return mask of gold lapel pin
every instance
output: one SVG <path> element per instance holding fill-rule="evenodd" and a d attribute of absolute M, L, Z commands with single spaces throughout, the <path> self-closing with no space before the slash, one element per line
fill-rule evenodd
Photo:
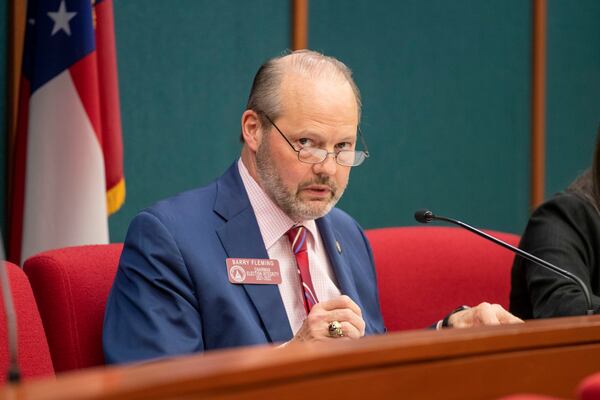
<path fill-rule="evenodd" d="M 340 244 L 336 239 L 335 245 L 336 243 L 336 248 L 339 254 L 343 253 L 342 252 L 342 249 Z"/>

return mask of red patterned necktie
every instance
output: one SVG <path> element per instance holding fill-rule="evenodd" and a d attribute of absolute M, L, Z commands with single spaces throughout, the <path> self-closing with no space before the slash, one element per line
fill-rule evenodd
<path fill-rule="evenodd" d="M 288 237 L 292 246 L 292 250 L 295 256 L 303 294 L 305 311 L 306 309 L 307 315 L 311 309 L 318 301 L 313 286 L 310 274 L 306 240 L 307 238 L 307 229 L 303 226 L 298 226 L 291 229 L 287 232 Z"/>

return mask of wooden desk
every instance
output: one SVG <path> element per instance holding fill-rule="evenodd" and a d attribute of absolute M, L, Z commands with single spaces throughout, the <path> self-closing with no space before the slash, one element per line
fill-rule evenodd
<path fill-rule="evenodd" d="M 1 399 L 162 399 L 166 398 L 189 399 L 365 399 L 392 398 L 415 399 L 487 399 L 517 392 L 534 392 L 572 398 L 576 384 L 585 376 L 600 370 L 600 316 L 534 321 L 519 325 L 440 331 L 409 331 L 351 341 L 338 340 L 325 343 L 306 345 L 292 345 L 282 348 L 266 346 L 208 353 L 144 364 L 94 369 L 61 375 L 55 379 L 28 382 L 0 391 Z"/>

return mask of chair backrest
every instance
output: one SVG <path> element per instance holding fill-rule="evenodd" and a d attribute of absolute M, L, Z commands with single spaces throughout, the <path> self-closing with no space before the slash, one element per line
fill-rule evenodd
<path fill-rule="evenodd" d="M 57 372 L 102 365 L 104 361 L 102 346 L 102 328 L 106 301 L 115 276 L 123 244 L 110 244 L 70 247 L 44 252 L 30 258 L 24 263 L 24 270 L 29 278 L 40 312 L 46 333 L 55 370 Z"/>
<path fill-rule="evenodd" d="M 600 371 L 585 378 L 579 385 L 577 389 L 578 399 L 583 400 L 600 400 Z"/>
<path fill-rule="evenodd" d="M 48 345 L 40 316 L 30 284 L 22 270 L 17 266 L 9 262 L 5 262 L 9 278 L 11 292 L 17 321 L 18 359 L 22 379 L 37 377 L 52 376 L 54 373 Z M 6 372 L 9 364 L 7 330 L 6 315 L 4 309 L 3 297 L 0 295 L 0 382 L 5 382 L 7 377 Z"/>
<path fill-rule="evenodd" d="M 460 305 L 476 305 L 484 301 L 497 303 L 508 309 L 509 302 L 511 266 L 514 258 L 513 253 L 467 231 L 452 227 L 398 227 L 368 230 L 366 234 L 371 244 L 378 276 L 382 312 L 387 329 L 391 331 L 423 328 L 429 326 Z M 487 231 L 513 245 L 518 245 L 519 236 L 500 232 Z"/>

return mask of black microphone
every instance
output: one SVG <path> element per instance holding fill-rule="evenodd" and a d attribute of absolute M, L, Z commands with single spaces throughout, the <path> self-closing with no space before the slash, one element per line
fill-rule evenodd
<path fill-rule="evenodd" d="M 590 293 L 587 287 L 579 277 L 570 272 L 556 266 L 548 262 L 490 235 L 469 225 L 460 221 L 446 217 L 434 215 L 430 210 L 423 209 L 415 212 L 414 216 L 416 221 L 423 223 L 428 223 L 434 220 L 443 221 L 459 226 L 468 230 L 507 249 L 526 259 L 576 283 L 582 290 L 585 296 L 587 304 L 586 314 L 590 315 L 594 314 Z"/>

